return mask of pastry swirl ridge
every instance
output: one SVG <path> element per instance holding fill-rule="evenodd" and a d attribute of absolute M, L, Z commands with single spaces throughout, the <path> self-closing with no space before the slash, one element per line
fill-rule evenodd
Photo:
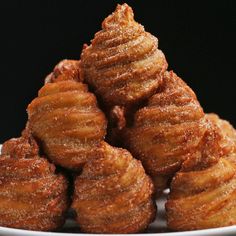
<path fill-rule="evenodd" d="M 228 122 L 221 120 L 216 115 L 206 115 L 214 127 L 213 130 L 209 129 L 206 133 L 205 138 L 199 148 L 198 154 L 188 159 L 184 162 L 180 171 L 175 176 L 171 184 L 171 188 L 170 195 L 166 204 L 168 228 L 175 230 L 193 230 L 236 225 L 236 160 L 235 143 L 231 142 L 228 135 L 230 130 L 233 131 Z M 221 130 L 221 129 L 226 127 L 227 131 Z"/>
<path fill-rule="evenodd" d="M 63 175 L 55 173 L 55 166 L 51 164 L 45 158 L 38 156 L 38 149 L 35 141 L 31 138 L 25 136 L 15 139 L 11 139 L 4 143 L 2 149 L 2 153 L 0 157 L 0 211 L 0 226 L 32 230 L 45 231 L 55 230 L 63 225 L 65 221 L 65 213 L 68 207 L 67 185 L 68 185 L 66 178 Z"/>
<path fill-rule="evenodd" d="M 104 114 L 98 107 L 96 97 L 91 93 L 89 93 L 86 85 L 78 81 L 68 79 L 59 80 L 55 79 L 55 83 L 46 83 L 40 90 L 37 98 L 34 99 L 28 107 L 29 125 L 33 134 L 42 144 L 43 149 L 46 154 L 54 163 L 70 169 L 80 169 L 85 162 L 90 158 L 96 158 L 96 149 L 98 148 L 106 133 L 106 119 Z M 64 76 L 68 75 L 68 71 Z"/>
<path fill-rule="evenodd" d="M 125 129 L 125 135 L 128 148 L 134 156 L 141 160 L 146 170 L 154 179 L 160 189 L 164 187 L 167 181 L 167 176 L 172 176 L 180 167 L 182 163 L 198 145 L 202 138 L 207 128 L 203 111 L 193 91 L 175 74 L 171 71 L 165 73 L 163 83 L 155 95 L 150 98 L 146 106 L 138 110 L 135 114 L 132 126 Z"/>
<path fill-rule="evenodd" d="M 133 233 L 143 231 L 152 221 L 155 217 L 156 209 L 152 198 L 153 190 L 153 185 L 151 180 L 146 174 L 140 162 L 132 157 L 130 153 L 124 149 L 116 148 L 104 143 L 102 147 L 102 154 L 100 159 L 94 159 L 86 164 L 81 175 L 76 178 L 75 185 L 75 190 L 72 207 L 77 211 L 77 220 L 83 232 L 104 233 Z"/>
<path fill-rule="evenodd" d="M 80 73 L 82 78 L 90 85 L 94 88 L 97 95 L 101 96 L 107 106 L 121 105 L 126 106 L 136 103 L 152 95 L 159 86 L 162 80 L 162 76 L 167 67 L 167 63 L 164 54 L 158 48 L 158 40 L 149 33 L 145 31 L 143 26 L 134 21 L 133 10 L 126 4 L 118 5 L 114 13 L 107 17 L 102 24 L 102 30 L 96 33 L 91 45 L 84 48 L 81 55 L 81 69 Z"/>
<path fill-rule="evenodd" d="M 45 82 L 46 83 L 59 81 L 70 80 L 81 81 L 80 76 L 79 78 L 80 68 L 80 61 L 76 60 L 69 60 L 65 59 L 61 61 L 55 66 L 55 67 L 52 73 L 51 73 L 46 77 Z"/>

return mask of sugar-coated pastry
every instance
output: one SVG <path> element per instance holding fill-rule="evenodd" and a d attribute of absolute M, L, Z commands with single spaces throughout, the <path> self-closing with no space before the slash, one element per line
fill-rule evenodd
<path fill-rule="evenodd" d="M 152 176 L 158 193 L 166 187 L 169 178 L 180 168 L 183 161 L 195 150 L 202 138 L 207 128 L 207 124 L 205 120 L 205 115 L 194 93 L 173 71 L 165 73 L 162 84 L 155 95 L 154 95 L 148 100 L 147 105 L 138 110 L 135 114 L 133 123 L 124 130 L 125 136 L 124 143 L 135 157 L 141 160 L 148 174 Z"/>
<path fill-rule="evenodd" d="M 81 68 L 80 75 L 88 84 L 94 88 L 96 94 L 101 97 L 105 105 L 109 107 L 117 105 L 125 106 L 125 107 L 138 103 L 144 99 L 149 97 L 154 93 L 161 83 L 163 74 L 167 68 L 167 63 L 164 54 L 158 48 L 158 41 L 156 37 L 145 31 L 143 26 L 137 23 L 134 19 L 133 10 L 126 4 L 116 6 L 116 10 L 103 21 L 102 26 L 102 30 L 96 33 L 94 38 L 89 46 L 85 46 L 81 55 Z"/>
<path fill-rule="evenodd" d="M 224 140 L 225 142 L 224 146 L 227 146 L 228 148 L 236 145 L 236 131 L 232 125 L 227 121 L 222 119 L 216 114 L 210 113 L 212 114 L 206 114 L 207 118 L 211 120 L 213 123 L 219 127 L 220 131 L 224 137 Z M 231 145 L 229 145 L 230 143 L 231 141 Z"/>
<path fill-rule="evenodd" d="M 22 137 L 15 139 L 10 139 L 3 144 L 2 153 L 0 156 L 0 226 L 41 231 L 48 231 L 55 230 L 63 226 L 65 219 L 65 213 L 68 208 L 67 181 L 63 175 L 55 173 L 55 166 L 49 163 L 44 157 L 40 157 L 38 153 L 38 148 L 37 144 L 33 138 L 29 136 L 27 131 Z"/>
<path fill-rule="evenodd" d="M 46 77 L 45 82 L 46 83 L 59 81 L 70 80 L 81 81 L 81 79 L 79 75 L 80 71 L 80 61 L 78 60 L 70 60 L 64 59 L 56 65 L 52 73 L 51 73 Z"/>
<path fill-rule="evenodd" d="M 133 233 L 140 232 L 147 228 L 150 223 L 155 219 L 156 207 L 153 201 L 152 196 L 154 191 L 152 181 L 145 173 L 140 161 L 134 159 L 128 151 L 120 148 L 113 147 L 104 142 L 100 152 L 101 158 L 92 160 L 85 165 L 82 174 L 76 178 L 75 185 L 75 192 L 74 194 L 72 208 L 74 208 L 77 214 L 77 220 L 83 232 L 94 233 Z"/>
<path fill-rule="evenodd" d="M 194 155 L 190 157 L 184 162 L 180 171 L 175 176 L 171 184 L 170 195 L 166 204 L 168 227 L 173 230 L 177 230 L 181 231 L 201 229 L 220 227 L 234 225 L 236 224 L 236 167 L 235 162 L 236 156 L 235 147 L 231 148 L 234 144 L 226 137 L 229 129 L 232 131 L 233 129 L 228 122 L 220 120 L 216 115 L 207 115 L 209 121 L 212 125 L 208 129 L 198 148 L 198 152 Z"/>
<path fill-rule="evenodd" d="M 227 121 L 220 118 L 218 115 L 212 113 L 210 114 L 206 114 L 207 119 L 211 120 L 212 123 L 218 127 L 218 131 L 223 138 L 222 137 L 221 143 L 221 147 L 223 151 L 224 149 L 224 153 L 229 153 L 223 157 L 225 158 L 235 164 L 236 164 L 236 131 L 234 127 Z"/>
<path fill-rule="evenodd" d="M 95 158 L 97 154 L 96 151 L 104 137 L 106 133 L 106 119 L 104 114 L 98 107 L 96 98 L 92 93 L 88 92 L 87 85 L 84 84 L 70 77 L 67 80 L 66 76 L 71 74 L 70 71 L 70 66 L 68 70 L 60 70 L 60 79 L 54 76 L 54 83 L 47 83 L 39 90 L 38 97 L 33 100 L 28 107 L 29 126 L 33 134 L 40 142 L 45 153 L 50 160 L 57 164 L 67 168 L 76 170 L 81 168 L 86 161 L 91 158 Z"/>

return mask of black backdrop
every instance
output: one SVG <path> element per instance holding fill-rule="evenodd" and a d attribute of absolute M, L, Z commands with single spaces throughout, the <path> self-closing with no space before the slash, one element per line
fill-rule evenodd
<path fill-rule="evenodd" d="M 1 65 L 0 69 L 1 83 L 0 102 L 1 100 L 0 143 L 11 137 L 19 136 L 27 118 L 26 111 L 27 104 L 36 96 L 38 89 L 42 86 L 44 78 L 58 61 L 64 58 L 71 58 L 78 59 L 83 44 L 93 38 L 94 33 L 100 29 L 100 25 L 103 18 L 113 11 L 117 3 L 122 3 L 123 1 L 100 0 L 88 1 L 18 1 L 8 0 L 0 3 L 0 41 Z M 235 1 L 164 1 L 133 0 L 127 2 L 134 8 L 136 20 L 144 25 L 147 30 L 159 38 L 159 46 L 164 52 L 169 63 L 169 68 L 174 70 L 179 75 L 193 88 L 206 112 L 216 112 L 222 117 L 229 120 L 236 126 L 236 114 L 235 103 L 236 99 L 234 66 L 235 62 Z"/>

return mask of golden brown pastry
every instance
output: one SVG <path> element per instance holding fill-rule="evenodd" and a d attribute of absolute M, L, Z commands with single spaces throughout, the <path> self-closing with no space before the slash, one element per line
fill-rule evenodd
<path fill-rule="evenodd" d="M 113 105 L 129 106 L 151 96 L 159 86 L 162 80 L 162 76 L 167 68 L 167 63 L 164 54 L 158 48 L 158 41 L 156 37 L 145 31 L 143 26 L 135 22 L 133 12 L 131 8 L 126 4 L 118 5 L 114 13 L 107 17 L 102 24 L 102 30 L 96 33 L 94 38 L 90 46 L 86 46 L 82 52 L 81 57 L 81 78 L 94 88 L 97 95 L 101 96 L 106 106 L 115 106 Z"/>
<path fill-rule="evenodd" d="M 68 207 L 67 184 L 67 180 L 63 175 L 55 173 L 55 166 L 51 164 L 44 158 L 39 156 L 38 151 L 38 147 L 35 141 L 32 137 L 28 136 L 28 131 L 22 137 L 15 139 L 11 139 L 4 143 L 2 149 L 2 153 L 0 157 L 0 226 L 32 230 L 45 231 L 55 230 L 63 225 L 65 220 L 65 212 Z"/>
<path fill-rule="evenodd" d="M 37 98 L 34 99 L 28 107 L 29 126 L 33 134 L 41 143 L 45 154 L 55 163 L 67 168 L 77 170 L 89 159 L 97 157 L 97 150 L 106 133 L 106 119 L 104 114 L 98 107 L 96 98 L 93 94 L 89 92 L 86 85 L 74 79 L 73 65 L 67 70 L 61 69 L 58 78 L 55 73 L 55 69 L 52 77 L 55 83 L 46 83 L 40 90 Z M 56 68 L 61 68 L 61 66 L 57 66 Z M 72 67 L 72 73 L 70 70 Z"/>
<path fill-rule="evenodd" d="M 229 124 L 221 120 L 215 115 L 207 115 L 209 120 L 209 124 L 211 124 L 198 148 L 198 151 L 184 162 L 180 171 L 175 176 L 171 184 L 171 189 L 169 198 L 166 204 L 168 227 L 173 230 L 192 230 L 236 225 L 236 206 L 235 202 L 236 198 L 236 170 L 235 159 L 236 157 L 234 148 L 227 148 L 226 142 L 227 142 L 226 132 L 219 129 L 226 126 L 226 130 L 230 127 Z M 227 144 L 229 147 L 233 144 L 231 142 Z"/>
<path fill-rule="evenodd" d="M 82 81 L 79 75 L 80 71 L 80 61 L 76 60 L 70 60 L 64 59 L 56 65 L 52 73 L 51 73 L 46 77 L 45 82 L 45 83 L 61 81 L 68 80 Z"/>
<path fill-rule="evenodd" d="M 168 183 L 168 179 L 180 168 L 182 163 L 194 150 L 198 145 L 202 138 L 207 128 L 204 113 L 194 93 L 173 71 L 165 73 L 163 83 L 155 95 L 150 98 L 146 106 L 138 110 L 135 114 L 133 124 L 124 130 L 125 136 L 124 143 L 135 157 L 141 160 L 147 173 L 153 177 L 157 192 L 162 191 Z"/>
<path fill-rule="evenodd" d="M 77 214 L 77 220 L 83 232 L 94 233 L 134 233 L 143 231 L 155 218 L 156 208 L 152 198 L 153 190 L 153 185 L 151 180 L 145 173 L 140 161 L 133 158 L 129 152 L 123 149 L 113 147 L 104 142 L 101 150 L 101 158 L 92 160 L 84 166 L 82 174 L 76 178 L 75 185 L 75 190 L 72 207 L 74 208 Z"/>
<path fill-rule="evenodd" d="M 211 113 L 213 114 L 206 114 L 206 116 L 212 123 L 218 127 L 218 131 L 223 138 L 222 137 L 221 143 L 221 147 L 223 151 L 224 149 L 224 153 L 228 153 L 227 155 L 225 154 L 224 158 L 225 158 L 235 164 L 236 164 L 236 131 L 232 125 L 227 121 L 222 119 L 220 119 L 218 115 Z"/>
<path fill-rule="evenodd" d="M 224 137 L 225 142 L 226 142 L 224 146 L 231 147 L 229 146 L 236 145 L 236 131 L 232 125 L 227 121 L 219 118 L 219 116 L 215 114 L 211 113 L 212 114 L 206 114 L 207 118 L 211 120 L 213 123 L 219 127 L 220 131 Z M 231 141 L 231 145 L 229 145 L 230 143 Z"/>

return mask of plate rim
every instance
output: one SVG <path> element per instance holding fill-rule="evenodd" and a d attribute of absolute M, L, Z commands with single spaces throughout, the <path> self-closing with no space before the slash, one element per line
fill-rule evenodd
<path fill-rule="evenodd" d="M 193 236 L 200 235 L 208 235 L 212 233 L 214 233 L 214 235 L 219 235 L 223 233 L 236 233 L 236 225 L 231 225 L 233 226 L 229 226 L 214 228 L 207 229 L 188 231 L 180 231 L 172 232 L 158 233 L 160 232 L 154 233 L 140 233 L 137 235 L 162 236 L 179 236 L 186 235 L 190 236 L 195 235 Z M 29 235 L 40 236 L 38 235 L 47 236 L 65 236 L 76 235 L 78 236 L 83 235 L 100 236 L 103 234 L 99 234 L 81 233 L 82 232 L 76 233 L 69 233 L 55 232 L 35 231 L 20 229 L 5 227 L 0 226 L 0 236 L 2 232 L 3 233 L 6 233 L 11 234 L 9 233 L 14 233 L 14 235 L 25 235 L 25 236 Z M 138 234 L 105 234 L 103 235 L 112 236 L 118 236 L 127 235 L 134 236 Z"/>

